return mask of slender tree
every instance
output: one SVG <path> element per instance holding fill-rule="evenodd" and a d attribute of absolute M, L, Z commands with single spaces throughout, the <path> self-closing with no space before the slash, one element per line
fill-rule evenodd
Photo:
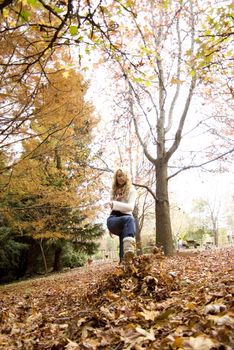
<path fill-rule="evenodd" d="M 192 56 L 194 52 L 195 16 L 192 2 L 173 2 L 165 1 L 156 2 L 146 1 L 142 2 L 134 1 L 125 4 L 125 14 L 124 21 L 119 21 L 119 27 L 121 28 L 116 39 L 124 53 L 120 52 L 111 53 L 106 49 L 106 59 L 114 60 L 118 69 L 115 75 L 122 80 L 122 86 L 125 90 L 125 106 L 126 110 L 125 117 L 132 119 L 138 139 L 149 162 L 153 165 L 156 177 L 156 188 L 152 190 L 155 200 L 156 226 L 156 244 L 163 247 L 165 253 L 170 255 L 173 251 L 173 243 L 170 219 L 170 210 L 168 190 L 168 163 L 180 144 L 184 125 L 196 84 L 196 76 L 193 70 Z M 175 113 L 175 105 L 181 103 L 179 115 Z"/>
<path fill-rule="evenodd" d="M 112 41 L 119 50 L 114 50 L 106 43 L 102 60 L 111 63 L 112 76 L 116 83 L 115 103 L 119 107 L 119 111 L 115 126 L 116 135 L 119 135 L 119 129 L 122 124 L 129 125 L 131 120 L 134 124 L 137 137 L 144 151 L 145 156 L 154 168 L 156 180 L 156 187 L 151 191 L 155 200 L 156 226 L 156 244 L 163 247 L 165 253 L 170 255 L 173 251 L 173 238 L 170 220 L 170 209 L 168 187 L 168 181 L 180 172 L 191 168 L 209 164 L 215 160 L 222 159 L 234 150 L 225 143 L 228 149 L 222 149 L 222 152 L 213 152 L 209 149 L 204 153 L 208 156 L 205 160 L 195 164 L 193 152 L 187 164 L 175 163 L 174 157 L 181 142 L 186 123 L 190 116 L 189 110 L 194 96 L 197 82 L 201 83 L 205 78 L 202 72 L 209 59 L 201 53 L 201 29 L 202 21 L 206 22 L 205 10 L 209 3 L 205 3 L 203 8 L 195 1 L 142 1 L 117 2 L 122 11 L 123 17 L 118 19 L 118 28 L 112 36 Z M 206 117 L 204 112 L 198 121 L 198 125 L 203 124 L 202 119 Z M 220 50 L 227 53 L 227 47 L 221 43 Z M 173 171 L 172 165 L 180 170 Z"/>

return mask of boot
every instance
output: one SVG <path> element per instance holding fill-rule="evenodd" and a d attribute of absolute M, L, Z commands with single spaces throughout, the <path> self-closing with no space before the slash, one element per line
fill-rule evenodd
<path fill-rule="evenodd" d="M 135 246 L 136 248 L 135 238 L 131 237 L 125 237 L 123 240 L 124 256 L 124 260 L 127 261 L 131 260 L 134 257 L 135 253 Z"/>

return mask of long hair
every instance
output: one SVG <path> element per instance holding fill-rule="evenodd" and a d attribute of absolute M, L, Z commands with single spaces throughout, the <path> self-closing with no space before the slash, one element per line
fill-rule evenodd
<path fill-rule="evenodd" d="M 118 168 L 114 173 L 112 187 L 112 193 L 111 198 L 112 200 L 121 199 L 128 200 L 130 190 L 132 183 L 129 175 L 128 172 L 121 168 Z M 125 184 L 121 188 L 118 184 L 117 179 L 117 173 L 120 172 L 124 175 L 124 176 L 126 180 Z"/>

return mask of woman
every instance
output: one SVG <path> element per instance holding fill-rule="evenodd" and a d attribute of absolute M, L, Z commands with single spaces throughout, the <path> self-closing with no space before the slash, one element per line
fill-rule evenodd
<path fill-rule="evenodd" d="M 136 197 L 136 189 L 132 186 L 131 181 L 127 173 L 123 169 L 118 169 L 114 174 L 112 188 L 111 202 L 109 202 L 105 205 L 110 207 L 111 211 L 110 215 L 107 220 L 107 226 L 111 235 L 112 234 L 119 236 L 119 251 L 120 263 L 123 259 L 128 260 L 134 256 L 135 250 L 135 236 L 136 230 L 135 221 L 133 217 L 132 213 L 134 209 Z"/>

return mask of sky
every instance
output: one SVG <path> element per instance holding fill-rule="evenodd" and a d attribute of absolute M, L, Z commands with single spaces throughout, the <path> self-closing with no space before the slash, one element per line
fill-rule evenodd
<path fill-rule="evenodd" d="M 213 204 L 220 201 L 223 213 L 227 210 L 227 205 L 233 201 L 234 191 L 234 178 L 233 174 L 227 173 L 220 174 L 216 174 L 205 172 L 197 169 L 195 170 L 189 170 L 184 172 L 180 174 L 169 183 L 169 189 L 175 196 L 177 200 L 178 204 L 184 211 L 189 212 L 192 210 L 193 204 L 193 200 L 196 199 L 202 198 L 208 201 Z"/>

